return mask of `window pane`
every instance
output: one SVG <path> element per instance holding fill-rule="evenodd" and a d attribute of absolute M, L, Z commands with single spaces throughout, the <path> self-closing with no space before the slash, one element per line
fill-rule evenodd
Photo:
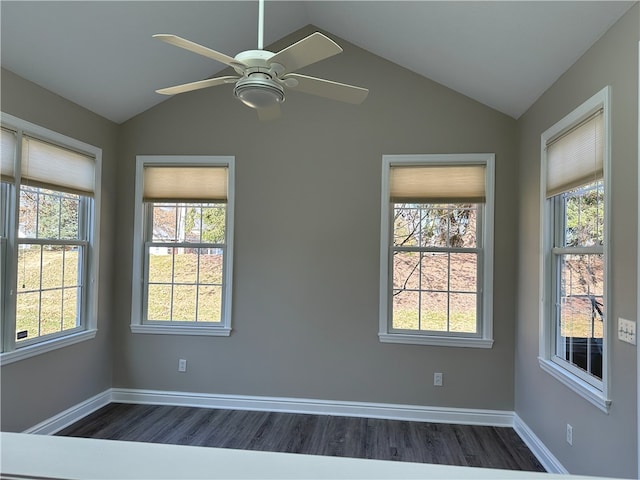
<path fill-rule="evenodd" d="M 155 203 L 153 207 L 153 228 L 152 241 L 157 242 L 221 243 L 225 243 L 226 229 L 226 204 L 215 204 L 211 203 L 195 204 L 180 203 L 172 204 L 166 204 Z"/>
<path fill-rule="evenodd" d="M 167 247 L 163 247 L 149 246 L 149 283 L 171 283 L 173 278 L 173 248 Z"/>
<path fill-rule="evenodd" d="M 225 204 L 218 205 L 206 203 L 204 204 L 184 204 L 184 207 L 178 207 L 178 230 L 181 229 L 181 221 L 183 218 L 184 239 L 180 241 L 199 243 L 225 243 Z"/>
<path fill-rule="evenodd" d="M 588 255 L 559 255 L 557 260 L 560 267 L 560 294 L 558 328 L 556 354 L 578 367 L 602 379 L 602 349 L 604 302 L 603 289 L 604 261 L 603 254 L 590 254 Z"/>
<path fill-rule="evenodd" d="M 62 194 L 60 201 L 60 211 L 61 215 L 60 220 L 60 239 L 79 239 L 79 224 L 78 220 L 80 197 L 76 195 Z"/>
<path fill-rule="evenodd" d="M 79 308 L 80 288 L 65 288 L 63 292 L 63 327 L 65 330 L 74 328 L 80 325 Z"/>
<path fill-rule="evenodd" d="M 476 302 L 477 298 L 476 294 L 451 293 L 449 298 L 450 318 L 450 331 L 454 332 L 475 333 L 477 329 L 476 320 Z"/>
<path fill-rule="evenodd" d="M 404 329 L 417 330 L 419 327 L 419 293 L 415 292 L 400 291 L 398 292 L 394 292 L 393 299 L 392 328 L 397 329 Z"/>
<path fill-rule="evenodd" d="M 40 286 L 41 260 L 41 246 L 30 244 L 19 244 L 18 259 L 17 283 L 18 291 L 38 290 Z"/>
<path fill-rule="evenodd" d="M 148 288 L 148 296 L 147 300 L 148 320 L 167 321 L 171 320 L 172 289 L 171 285 L 158 285 L 150 284 Z"/>
<path fill-rule="evenodd" d="M 16 299 L 16 336 L 17 340 L 25 340 L 37 337 L 39 333 L 40 292 L 21 293 L 19 290 Z"/>
<path fill-rule="evenodd" d="M 173 288 L 173 303 L 172 320 L 177 321 L 196 321 L 196 296 L 197 286 L 175 285 Z"/>
<path fill-rule="evenodd" d="M 426 247 L 444 247 L 448 246 L 448 240 L 449 220 L 448 216 L 449 212 L 447 206 L 435 205 L 421 205 L 421 221 L 420 245 Z"/>
<path fill-rule="evenodd" d="M 394 252 L 393 257 L 393 288 L 406 290 L 407 289 L 415 290 L 419 289 L 420 273 L 420 252 Z"/>
<path fill-rule="evenodd" d="M 197 249 L 185 248 L 180 247 L 174 249 L 174 264 L 173 283 L 188 283 L 193 284 L 197 283 L 198 275 L 198 258 Z"/>
<path fill-rule="evenodd" d="M 81 197 L 77 195 L 41 188 L 22 185 L 20 190 L 19 237 L 24 238 L 78 239 L 79 239 L 79 207 Z"/>
<path fill-rule="evenodd" d="M 422 210 L 418 206 L 410 204 L 396 204 L 394 209 L 393 232 L 393 246 L 417 246 L 419 242 L 422 221 L 421 214 Z"/>
<path fill-rule="evenodd" d="M 461 292 L 477 292 L 477 254 L 473 253 L 450 253 L 450 290 Z"/>
<path fill-rule="evenodd" d="M 81 257 L 81 247 L 66 247 L 67 249 L 64 253 L 64 286 L 67 287 L 81 285 L 81 280 L 79 277 L 80 272 L 78 262 Z"/>
<path fill-rule="evenodd" d="M 226 206 L 222 204 L 212 207 L 202 209 L 202 241 L 208 243 L 216 243 L 220 244 L 225 243 L 226 233 Z"/>
<path fill-rule="evenodd" d="M 223 265 L 223 249 L 213 249 L 204 248 L 199 249 L 200 261 L 200 284 L 209 284 L 222 285 Z"/>
<path fill-rule="evenodd" d="M 561 291 L 561 298 L 584 298 L 591 299 L 595 298 L 601 300 L 603 296 L 604 266 L 604 254 L 589 254 L 573 255 L 567 254 L 558 256 L 561 267 L 561 279 L 560 283 Z"/>
<path fill-rule="evenodd" d="M 80 310 L 79 301 L 82 282 L 79 276 L 78 261 L 80 255 L 78 246 L 20 244 L 18 259 L 18 282 L 16 312 L 17 321 L 16 326 L 16 334 L 27 330 L 27 337 L 22 333 L 18 340 L 30 339 L 74 328 L 80 325 Z"/>
<path fill-rule="evenodd" d="M 157 242 L 172 242 L 176 241 L 178 237 L 177 232 L 177 207 L 174 205 L 155 204 L 153 208 L 153 222 L 152 241 Z"/>
<path fill-rule="evenodd" d="M 448 302 L 447 293 L 441 293 L 425 292 L 421 294 L 421 307 L 420 311 L 421 315 L 421 330 L 426 330 L 443 332 L 447 332 L 448 306 Z"/>
<path fill-rule="evenodd" d="M 476 244 L 476 221 L 477 213 L 476 206 L 468 204 L 455 204 L 437 205 L 423 205 L 424 211 L 423 217 L 422 242 L 422 246 L 459 247 L 473 248 Z"/>
<path fill-rule="evenodd" d="M 42 252 L 42 289 L 57 288 L 62 287 L 63 275 L 63 258 L 64 252 L 60 246 L 44 245 Z"/>
<path fill-rule="evenodd" d="M 599 181 L 567 192 L 562 196 L 565 210 L 565 219 L 564 246 L 591 246 L 603 244 L 604 215 L 604 187 L 603 182 Z"/>
<path fill-rule="evenodd" d="M 200 205 L 196 204 L 185 204 L 183 208 L 179 212 L 180 214 L 179 219 L 183 219 L 182 228 L 184 231 L 184 242 L 191 242 L 200 243 L 201 241 L 202 209 Z M 181 225 L 177 226 L 180 230 Z"/>
<path fill-rule="evenodd" d="M 54 195 L 52 191 L 48 190 L 40 189 L 40 193 L 38 197 L 38 230 L 37 234 L 38 238 L 60 238 L 60 202 L 58 196 Z"/>
<path fill-rule="evenodd" d="M 422 254 L 422 269 L 421 288 L 424 290 L 430 290 L 447 291 L 449 287 L 449 253 L 445 252 L 426 252 Z"/>
<path fill-rule="evenodd" d="M 35 238 L 37 233 L 38 194 L 38 189 L 22 186 L 20 192 L 19 228 L 19 238 Z"/>
<path fill-rule="evenodd" d="M 472 248 L 476 246 L 477 210 L 476 205 L 462 205 L 456 206 L 449 206 L 448 218 L 449 224 L 449 245 L 453 247 L 459 247 Z"/>
<path fill-rule="evenodd" d="M 204 322 L 221 322 L 222 302 L 222 288 L 217 286 L 200 286 L 198 289 L 198 316 L 197 321 Z"/>
<path fill-rule="evenodd" d="M 62 302 L 63 298 L 61 289 L 42 291 L 41 298 L 41 335 L 43 335 L 60 332 L 62 329 Z"/>
<path fill-rule="evenodd" d="M 170 254 L 166 254 L 167 248 L 150 246 L 149 265 L 148 320 L 198 321 L 221 321 L 223 249 L 218 248 L 191 248 L 179 246 L 170 248 Z"/>
<path fill-rule="evenodd" d="M 583 297 L 564 297 L 561 302 L 560 307 L 561 314 L 560 317 L 560 333 L 562 337 L 569 337 L 584 338 L 594 336 L 597 330 L 601 332 L 602 328 L 596 328 L 597 324 L 592 321 L 592 303 L 590 299 Z"/>

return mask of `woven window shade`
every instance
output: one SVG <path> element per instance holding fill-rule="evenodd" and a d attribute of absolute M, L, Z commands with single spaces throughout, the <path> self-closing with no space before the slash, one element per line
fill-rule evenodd
<path fill-rule="evenodd" d="M 95 180 L 95 162 L 94 158 L 39 140 L 24 136 L 23 141 L 23 147 L 21 167 L 22 184 L 36 186 L 89 196 L 93 195 Z"/>
<path fill-rule="evenodd" d="M 392 166 L 390 170 L 390 198 L 392 202 L 399 203 L 483 203 L 485 199 L 485 183 L 486 169 L 485 165 L 431 165 Z"/>
<path fill-rule="evenodd" d="M 602 111 L 596 114 L 567 132 L 547 142 L 547 197 L 551 197 L 570 190 L 579 186 L 593 182 L 603 177 L 604 142 L 604 125 Z"/>
<path fill-rule="evenodd" d="M 144 182 L 143 195 L 144 201 L 162 202 L 163 201 L 203 202 L 220 201 L 227 201 L 228 167 L 196 166 L 149 166 L 144 168 Z"/>
<path fill-rule="evenodd" d="M 10 182 L 14 180 L 14 169 L 15 161 L 14 163 L 17 142 L 15 133 L 5 129 L 0 129 L 0 176 L 3 181 Z"/>

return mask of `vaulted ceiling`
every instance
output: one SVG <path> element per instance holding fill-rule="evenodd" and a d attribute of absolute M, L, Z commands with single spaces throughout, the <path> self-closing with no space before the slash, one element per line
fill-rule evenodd
<path fill-rule="evenodd" d="M 267 1 L 265 11 L 265 46 L 310 24 L 457 91 L 508 115 L 517 118 L 636 2 L 623 1 L 325 1 Z M 119 124 L 166 99 L 153 91 L 159 88 L 206 78 L 220 72 L 225 66 L 194 54 L 176 49 L 151 38 L 155 33 L 173 33 L 232 56 L 241 51 L 257 48 L 258 1 L 66 1 L 4 1 L 0 2 L 1 36 L 0 60 L 3 67 Z"/>

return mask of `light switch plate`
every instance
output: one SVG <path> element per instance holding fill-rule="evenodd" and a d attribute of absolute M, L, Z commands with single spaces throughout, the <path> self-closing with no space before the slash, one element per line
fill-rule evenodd
<path fill-rule="evenodd" d="M 187 368 L 187 360 L 185 359 L 179 359 L 178 366 L 178 372 L 186 372 Z"/>
<path fill-rule="evenodd" d="M 618 318 L 618 336 L 619 340 L 635 345 L 636 345 L 636 321 L 629 320 L 622 318 Z"/>

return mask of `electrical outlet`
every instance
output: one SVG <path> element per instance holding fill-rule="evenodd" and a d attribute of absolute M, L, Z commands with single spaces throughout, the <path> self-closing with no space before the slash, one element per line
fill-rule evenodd
<path fill-rule="evenodd" d="M 187 368 L 187 360 L 185 359 L 179 359 L 178 366 L 178 371 L 181 372 L 186 372 Z"/>
<path fill-rule="evenodd" d="M 433 381 L 434 386 L 443 386 L 443 374 L 441 373 L 438 372 L 434 373 L 434 383 Z"/>
<path fill-rule="evenodd" d="M 573 443 L 573 429 L 571 425 L 567 423 L 566 428 L 566 440 L 569 445 L 572 445 Z"/>
<path fill-rule="evenodd" d="M 621 341 L 636 345 L 636 322 L 631 320 L 627 320 L 623 318 L 618 318 L 618 337 Z"/>

